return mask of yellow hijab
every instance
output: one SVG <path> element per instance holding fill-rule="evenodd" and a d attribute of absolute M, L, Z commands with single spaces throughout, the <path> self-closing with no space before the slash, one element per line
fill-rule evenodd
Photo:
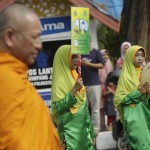
<path fill-rule="evenodd" d="M 118 110 L 120 115 L 120 119 L 122 119 L 122 112 L 121 107 L 120 105 L 125 96 L 135 90 L 137 90 L 138 87 L 140 83 L 140 79 L 139 81 L 141 70 L 142 68 L 141 67 L 137 68 L 134 66 L 134 60 L 136 52 L 140 49 L 143 49 L 146 57 L 146 53 L 144 49 L 144 48 L 137 45 L 134 45 L 127 49 L 126 53 L 125 54 L 124 62 L 122 68 L 118 83 L 116 91 L 114 98 L 114 104 L 115 106 Z"/>
<path fill-rule="evenodd" d="M 65 95 L 70 92 L 70 91 L 73 87 L 76 81 L 78 75 L 77 74 L 76 70 L 70 70 L 71 55 L 70 50 L 71 52 L 71 46 L 69 45 L 62 45 L 57 51 L 54 58 L 53 65 L 52 83 L 52 115 L 53 119 L 57 124 L 59 114 L 53 105 L 54 102 L 62 100 L 64 97 L 65 99 Z M 77 113 L 78 109 L 83 105 L 86 99 L 85 88 L 83 87 L 80 92 L 77 92 L 75 96 L 76 100 L 77 98 L 77 103 L 73 105 L 70 109 L 71 113 L 73 114 Z"/>

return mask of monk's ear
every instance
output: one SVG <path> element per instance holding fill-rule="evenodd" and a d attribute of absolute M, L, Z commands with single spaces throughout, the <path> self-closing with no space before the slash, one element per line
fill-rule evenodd
<path fill-rule="evenodd" d="M 7 29 L 3 32 L 4 36 L 3 35 L 5 43 L 8 47 L 12 47 L 14 42 L 15 34 L 15 32 L 10 28 Z"/>

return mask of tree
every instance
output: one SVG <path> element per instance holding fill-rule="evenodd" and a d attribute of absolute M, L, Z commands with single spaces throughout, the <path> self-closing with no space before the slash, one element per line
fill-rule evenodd
<path fill-rule="evenodd" d="M 143 47 L 144 47 L 147 52 L 147 61 L 149 61 L 150 59 L 150 50 L 149 52 L 150 46 L 150 41 L 149 43 L 150 35 L 150 1 L 148 0 L 125 0 L 124 3 L 124 10 L 123 8 L 124 19 L 123 21 L 125 26 L 125 30 L 124 30 L 126 34 L 127 39 L 133 44 L 131 45 L 139 45 Z"/>
<path fill-rule="evenodd" d="M 120 46 L 123 41 L 127 41 L 131 42 L 132 45 L 139 45 L 145 48 L 145 49 L 147 53 L 147 61 L 150 61 L 150 15 L 150 0 L 124 0 L 124 5 L 122 13 L 121 23 L 120 28 L 120 32 L 118 33 L 115 32 L 103 25 L 102 26 L 99 31 L 98 33 L 99 49 L 103 49 L 104 48 L 108 49 L 111 55 L 111 59 L 112 59 L 114 63 L 116 63 L 116 59 L 119 57 L 120 53 Z"/>
<path fill-rule="evenodd" d="M 100 51 L 102 49 L 107 49 L 109 51 L 111 59 L 113 62 L 114 66 L 115 66 L 117 59 L 120 55 L 120 46 L 125 37 L 124 36 L 124 35 L 120 33 L 116 33 L 116 32 L 110 29 L 104 25 L 103 24 L 99 30 L 98 35 L 98 42 Z"/>
<path fill-rule="evenodd" d="M 118 58 L 120 55 L 120 47 L 122 42 L 127 41 L 128 41 L 126 36 L 128 35 L 126 34 L 124 29 L 125 27 L 124 23 L 123 19 L 124 21 L 124 17 L 122 14 L 122 18 L 120 28 L 120 32 L 118 33 L 112 30 L 104 25 L 101 25 L 100 29 L 99 29 L 97 37 L 98 37 L 98 42 L 100 51 L 102 49 L 107 49 L 109 51 L 112 62 L 113 60 L 114 68 L 116 63 L 116 62 Z"/>

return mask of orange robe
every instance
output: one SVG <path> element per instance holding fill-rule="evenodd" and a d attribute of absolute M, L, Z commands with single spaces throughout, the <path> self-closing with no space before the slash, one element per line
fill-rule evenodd
<path fill-rule="evenodd" d="M 12 56 L 6 53 L 0 52 L 0 150 L 60 150 L 60 144 L 56 129 L 53 124 L 47 107 L 39 95 L 36 90 L 28 80 L 28 76 L 27 72 L 28 68 L 24 63 Z"/>

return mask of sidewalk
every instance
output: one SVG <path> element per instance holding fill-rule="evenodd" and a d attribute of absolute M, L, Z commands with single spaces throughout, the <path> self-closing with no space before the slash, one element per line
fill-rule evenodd
<path fill-rule="evenodd" d="M 106 131 L 102 132 L 99 132 L 99 133 L 96 139 L 96 146 L 97 150 L 117 150 L 117 144 L 112 135 L 112 131 Z"/>

